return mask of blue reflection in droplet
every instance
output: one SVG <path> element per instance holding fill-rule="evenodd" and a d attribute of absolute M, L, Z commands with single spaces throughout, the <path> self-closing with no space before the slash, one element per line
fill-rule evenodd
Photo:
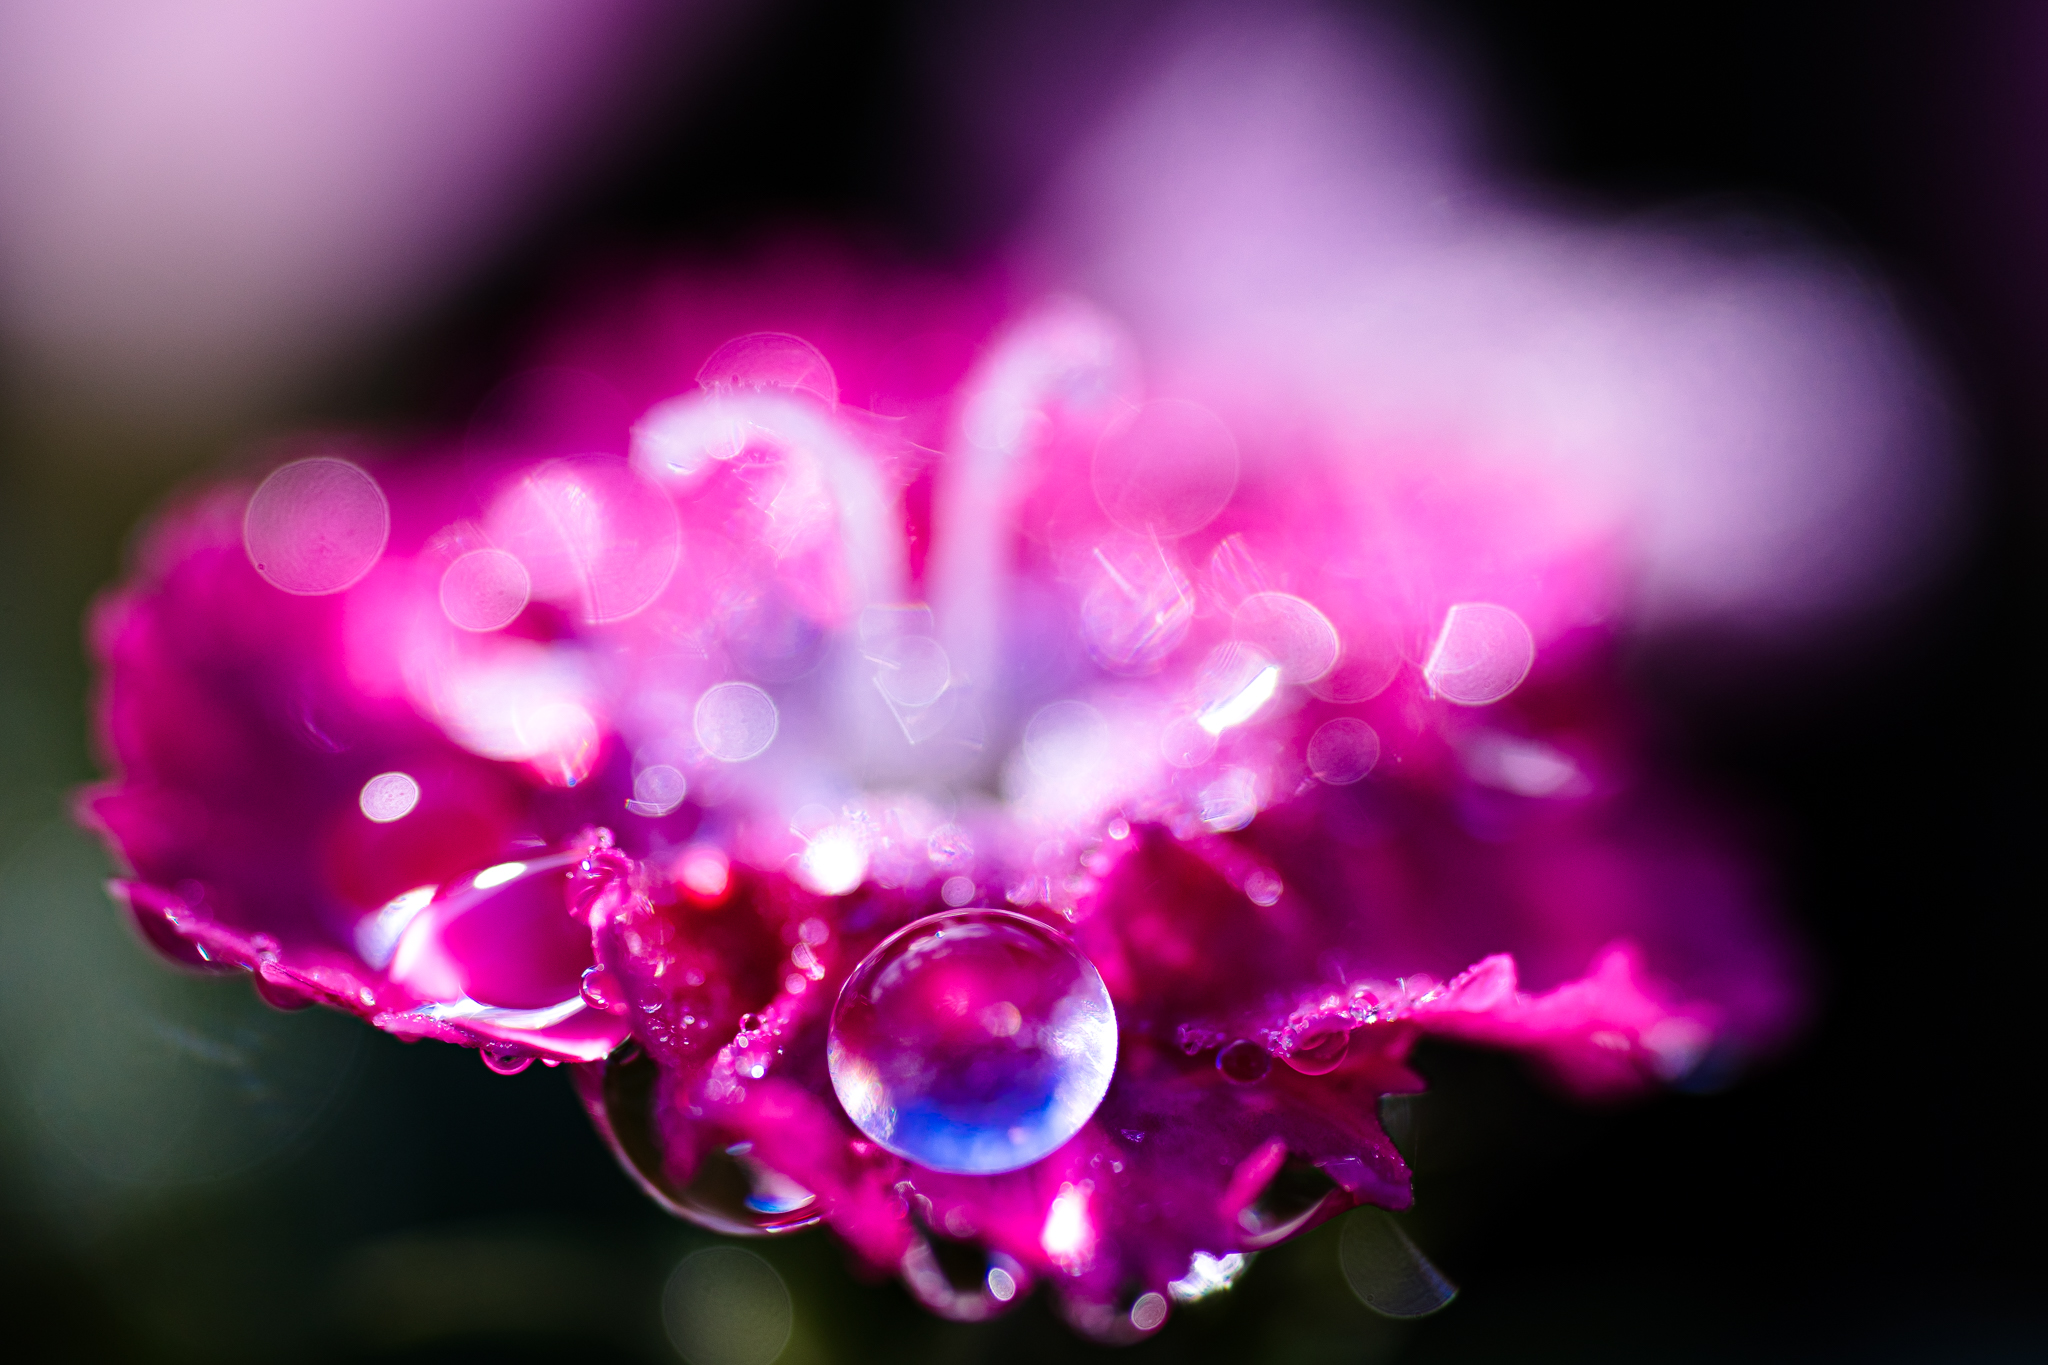
<path fill-rule="evenodd" d="M 1118 1051 L 1113 1005 L 1098 973 L 1075 945 L 1037 921 L 1005 911 L 969 910 L 922 919 L 880 944 L 850 976 L 834 1008 L 827 1055 L 835 1091 L 856 1125 L 869 1137 L 904 1158 L 941 1171 L 988 1174 L 1021 1168 L 1057 1149 L 1085 1125 L 1106 1093 Z"/>

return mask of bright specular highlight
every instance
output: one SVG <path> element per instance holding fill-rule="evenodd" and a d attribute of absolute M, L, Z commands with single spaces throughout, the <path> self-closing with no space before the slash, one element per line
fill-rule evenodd
<path fill-rule="evenodd" d="M 940 1171 L 988 1175 L 1021 1168 L 1054 1151 L 1079 1132 L 1105 1096 L 1117 1057 L 1116 1017 L 1107 991 L 1096 969 L 1070 941 L 1034 920 L 1006 911 L 971 910 L 928 917 L 884 940 L 850 976 L 833 1011 L 827 1059 L 834 1090 L 851 1119 L 868 1137 L 909 1160 Z"/>

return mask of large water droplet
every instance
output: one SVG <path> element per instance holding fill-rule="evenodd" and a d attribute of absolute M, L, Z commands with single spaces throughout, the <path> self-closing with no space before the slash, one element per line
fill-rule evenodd
<path fill-rule="evenodd" d="M 1437 1270 L 1384 1210 L 1368 1207 L 1356 1210 L 1346 1218 L 1340 1240 L 1340 1261 L 1346 1281 L 1364 1304 L 1386 1316 L 1398 1318 L 1422 1317 L 1447 1305 L 1456 1296 L 1456 1288 Z"/>
<path fill-rule="evenodd" d="M 501 863 L 447 885 L 406 923 L 388 968 L 394 981 L 431 1002 L 469 1001 L 504 1011 L 549 1011 L 582 1007 L 582 974 L 593 964 L 589 929 L 570 914 L 567 901 L 569 872 L 582 859 L 579 851 L 524 861 Z"/>
<path fill-rule="evenodd" d="M 726 1235 L 770 1235 L 798 1230 L 818 1222 L 825 1211 L 816 1196 L 732 1145 L 709 1144 L 699 1155 L 686 1183 L 677 1180 L 664 1152 L 655 1114 L 660 1069 L 652 1059 L 634 1047 L 607 1058 L 594 1085 L 586 1078 L 579 1081 L 601 1130 L 624 1167 L 664 1209 L 695 1224 Z"/>
<path fill-rule="evenodd" d="M 835 1093 L 864 1134 L 902 1157 L 940 1171 L 987 1175 L 1021 1168 L 1056 1150 L 1080 1130 L 1106 1094 L 1117 1055 L 1116 1020 L 1109 996 L 1096 969 L 1072 943 L 1037 921 L 1005 911 L 973 910 L 929 916 L 879 944 L 850 976 L 835 1006 L 828 1041 L 828 1060 Z"/>
<path fill-rule="evenodd" d="M 1327 1074 L 1341 1064 L 1347 1055 L 1349 1035 L 1348 1030 L 1340 1026 L 1304 1038 L 1283 1058 L 1292 1069 L 1302 1074 L 1314 1076 Z"/>
<path fill-rule="evenodd" d="M 244 545 L 257 572 L 278 588 L 296 595 L 322 595 L 341 591 L 361 579 L 376 564 L 386 544 L 390 520 L 387 502 L 372 476 L 352 463 L 332 457 L 318 457 L 285 464 L 267 477 L 251 498 L 244 517 Z"/>

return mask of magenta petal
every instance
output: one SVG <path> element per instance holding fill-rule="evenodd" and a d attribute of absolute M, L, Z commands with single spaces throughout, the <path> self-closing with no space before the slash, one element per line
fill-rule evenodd
<path fill-rule="evenodd" d="M 1422 1088 L 1405 1059 L 1424 1033 L 1525 1052 L 1582 1093 L 1622 1094 L 1772 1047 L 1799 1021 L 1798 963 L 1737 840 L 1639 771 L 1634 717 L 1616 682 L 1617 531 L 1555 485 L 1448 440 L 1369 441 L 1337 423 L 1270 421 L 1241 393 L 1147 395 L 1130 334 L 1072 298 L 1002 316 L 1000 288 L 903 278 L 820 257 L 745 280 L 685 278 L 566 334 L 556 360 L 605 375 L 644 408 L 625 450 L 556 449 L 545 432 L 602 430 L 580 389 L 544 393 L 502 465 L 454 454 L 355 464 L 389 508 L 388 540 L 356 579 L 288 593 L 260 575 L 243 540 L 248 486 L 220 487 L 167 514 L 92 623 L 102 737 L 116 775 L 81 802 L 128 866 L 114 891 L 149 942 L 184 965 L 248 970 L 267 1001 L 342 1007 L 399 1036 L 478 1046 L 494 1069 L 571 1061 L 586 1109 L 632 1179 L 671 1212 L 727 1234 L 773 1235 L 820 1223 L 940 1314 L 984 1319 L 1046 1284 L 1071 1322 L 1109 1340 L 1157 1331 L 1172 1296 L 1207 1292 L 1219 1258 L 1266 1248 L 1357 1204 L 1406 1207 L 1410 1172 L 1377 1118 L 1381 1099 Z M 868 1053 L 833 1035 L 836 1002 L 855 967 L 905 925 L 971 909 L 999 910 L 1064 976 L 927 980 Z M 900 1115 L 847 1115 L 830 1060 L 875 1063 L 877 1049 L 910 1080 L 950 1086 L 936 1124 L 1030 1111 L 955 1147 L 1046 1153 L 1018 1169 L 948 1159 L 890 1136 Z M 1094 1077 L 1082 1101 L 1040 1130 L 1025 1075 Z M 979 1279 L 952 1278 L 953 1244 L 975 1247 Z"/>

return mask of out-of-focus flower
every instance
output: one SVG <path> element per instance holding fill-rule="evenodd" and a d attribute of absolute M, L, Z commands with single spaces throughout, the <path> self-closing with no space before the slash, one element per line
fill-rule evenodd
<path fill-rule="evenodd" d="M 664 6 L 621 0 L 577 4 L 310 0 L 283 7 L 233 0 L 202 4 L 83 0 L 79 4 L 0 7 L 0 327 L 16 362 L 33 365 L 39 380 L 130 397 L 170 411 L 266 397 L 444 296 L 557 185 L 597 160 L 620 107 L 654 84 L 672 89 L 694 61 L 693 44 L 677 43 L 721 7 L 709 0 Z M 635 65 L 650 50 L 665 57 L 659 73 Z"/>
<path fill-rule="evenodd" d="M 113 779 L 85 804 L 133 869 L 120 891 L 151 941 L 188 962 L 249 969 L 270 1000 L 348 1008 L 395 1034 L 475 1044 L 497 1070 L 564 1061 L 625 1167 L 664 1206 L 721 1231 L 773 1234 L 822 1221 L 941 1313 L 980 1318 L 1046 1280 L 1077 1327 L 1111 1339 L 1156 1331 L 1170 1304 L 1226 1286 L 1250 1254 L 1357 1203 L 1406 1206 L 1409 1171 L 1377 1119 L 1380 1099 L 1420 1089 L 1408 1052 L 1428 1032 L 1526 1051 L 1586 1095 L 1714 1077 L 1785 1036 L 1802 1007 L 1793 959 L 1746 861 L 1712 816 L 1641 767 L 1614 642 L 1689 561 L 1606 463 L 1613 423 L 1515 425 L 1512 404 L 1459 406 L 1460 373 L 1490 392 L 1504 353 L 1418 338 L 1410 354 L 1345 315 L 1386 244 L 1305 246 L 1277 190 L 1229 240 L 1279 243 L 1293 272 L 1328 266 L 1329 299 L 1294 277 L 1257 290 L 1262 258 L 1204 256 L 1214 205 L 1138 197 L 1111 237 L 1139 248 L 1072 247 L 1057 270 L 1127 304 L 1118 316 L 1074 293 L 925 277 L 797 248 L 598 303 L 542 356 L 520 428 L 406 461 L 318 449 L 249 485 L 210 489 L 168 514 L 93 625 Z M 1555 391 L 1673 443 L 1635 453 L 1647 469 L 1699 459 L 1691 418 L 1731 431 L 1832 430 L 1835 450 L 1882 462 L 1827 415 L 1855 373 L 1881 386 L 1904 350 L 1884 337 L 1867 373 L 1845 358 L 1810 403 L 1741 369 L 1631 409 L 1595 380 L 1634 385 L 1638 347 L 1593 346 Z M 1527 322 L 1600 313 L 1625 335 L 1683 350 L 1685 257 L 1629 264 L 1630 292 L 1593 301 L 1555 261 L 1478 238 L 1432 268 L 1396 272 L 1426 297 L 1478 259 Z M 1836 313 L 1796 324 L 1733 266 L 1712 314 L 1794 356 L 1824 349 Z M 1412 421 L 1361 398 L 1398 359 Z M 1153 291 L 1174 262 L 1202 263 L 1183 308 Z M 964 1279 L 939 1254 L 948 1243 L 980 1249 Z"/>

